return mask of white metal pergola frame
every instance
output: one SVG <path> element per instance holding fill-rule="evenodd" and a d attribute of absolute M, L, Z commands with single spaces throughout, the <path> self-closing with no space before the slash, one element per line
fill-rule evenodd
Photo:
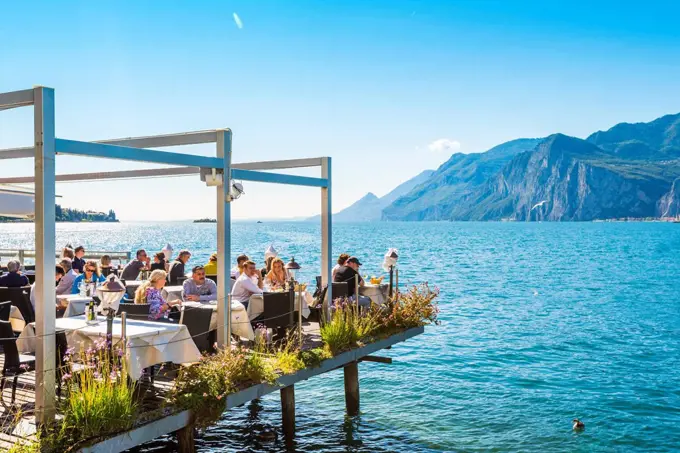
<path fill-rule="evenodd" d="M 218 274 L 218 342 L 223 345 L 229 341 L 231 329 L 231 309 L 227 297 L 230 286 L 231 216 L 229 190 L 233 179 L 321 188 L 321 272 L 323 284 L 328 284 L 331 273 L 332 231 L 331 198 L 331 157 L 232 164 L 232 132 L 227 129 L 87 142 L 55 138 L 55 98 L 53 88 L 37 86 L 32 89 L 0 93 L 0 111 L 25 106 L 34 106 L 34 147 L 0 150 L 0 159 L 35 158 L 34 177 L 18 177 L 0 178 L 0 184 L 35 183 L 36 315 L 36 419 L 43 424 L 52 421 L 55 415 L 55 309 L 56 299 L 54 277 L 56 182 L 189 175 L 201 174 L 201 169 L 222 173 L 222 184 L 216 187 Z M 164 169 L 140 170 L 55 175 L 55 156 L 60 155 L 75 155 L 170 165 L 175 167 Z M 216 157 L 211 157 L 147 149 L 207 143 L 216 143 Z M 321 178 L 316 178 L 269 172 L 269 170 L 297 168 L 303 167 L 321 167 Z M 332 300 L 332 285 L 328 285 L 327 300 Z M 327 317 L 327 305 L 323 313 Z"/>

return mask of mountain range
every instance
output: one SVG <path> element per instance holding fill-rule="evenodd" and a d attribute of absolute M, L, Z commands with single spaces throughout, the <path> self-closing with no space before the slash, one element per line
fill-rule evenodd
<path fill-rule="evenodd" d="M 454 154 L 434 172 L 426 172 L 408 181 L 383 198 L 369 194 L 345 210 L 335 215 L 335 220 L 374 220 L 378 218 L 389 221 L 452 220 L 580 221 L 617 218 L 674 217 L 680 215 L 680 114 L 664 116 L 648 123 L 621 123 L 605 131 L 597 131 L 585 139 L 556 134 L 541 138 L 526 138 L 509 141 L 482 153 Z"/>

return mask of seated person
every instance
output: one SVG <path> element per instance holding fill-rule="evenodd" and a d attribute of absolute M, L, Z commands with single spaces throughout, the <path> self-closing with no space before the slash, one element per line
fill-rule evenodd
<path fill-rule="evenodd" d="M 142 270 L 148 270 L 149 258 L 146 251 L 143 249 L 141 249 L 136 251 L 136 258 L 132 260 L 126 265 L 121 274 L 120 278 L 123 280 L 136 280 Z"/>
<path fill-rule="evenodd" d="M 335 275 L 337 271 L 340 267 L 345 265 L 347 261 L 350 257 L 347 253 L 343 253 L 337 258 L 337 263 L 332 269 L 331 281 L 334 281 Z"/>
<path fill-rule="evenodd" d="M 265 284 L 269 286 L 272 290 L 277 289 L 283 289 L 288 281 L 289 281 L 289 277 L 284 265 L 283 261 L 279 258 L 274 258 L 271 265 L 271 269 L 265 278 Z"/>
<path fill-rule="evenodd" d="M 217 262 L 218 258 L 216 253 L 215 253 L 210 256 L 209 261 L 207 264 L 203 266 L 205 271 L 205 275 L 216 276 L 217 274 Z"/>
<path fill-rule="evenodd" d="M 176 259 L 171 263 L 168 273 L 168 279 L 170 284 L 174 284 L 178 283 L 179 279 L 185 277 L 185 265 L 191 257 L 191 253 L 187 250 L 181 250 L 178 255 Z"/>
<path fill-rule="evenodd" d="M 243 254 L 237 257 L 237 265 L 231 269 L 231 278 L 236 279 L 243 273 L 243 266 L 245 262 L 249 261 L 249 257 L 247 255 Z"/>
<path fill-rule="evenodd" d="M 203 266 L 195 266 L 192 270 L 192 278 L 186 280 L 183 284 L 183 290 L 184 300 L 205 302 L 217 300 L 217 285 L 211 280 L 206 278 L 206 273 Z"/>
<path fill-rule="evenodd" d="M 162 290 L 166 283 L 167 273 L 162 270 L 154 270 L 150 275 L 149 279 L 143 282 L 136 291 L 135 296 L 135 304 L 146 304 L 150 305 L 149 310 L 149 320 L 156 320 L 162 318 L 165 312 L 170 310 L 172 306 L 181 304 L 181 301 L 170 302 L 166 302 L 162 295 Z"/>
<path fill-rule="evenodd" d="M 77 246 L 74 251 L 74 257 L 72 261 L 72 269 L 82 275 L 85 264 L 85 260 L 82 258 L 85 254 L 85 250 L 83 246 Z"/>
<path fill-rule="evenodd" d="M 64 269 L 61 265 L 57 264 L 55 268 L 55 282 L 57 282 L 63 277 L 65 273 Z M 31 286 L 30 300 L 31 304 L 33 308 L 35 312 L 35 284 L 34 282 Z M 56 307 L 57 309 L 61 308 L 59 304 L 57 302 Z"/>
<path fill-rule="evenodd" d="M 72 246 L 68 245 L 62 249 L 61 259 L 68 258 L 69 258 L 72 262 L 75 257 L 74 250 L 70 247 Z"/>
<path fill-rule="evenodd" d="M 257 294 L 261 295 L 263 292 L 263 284 L 261 276 L 254 262 L 248 260 L 243 265 L 243 272 L 236 280 L 233 286 L 231 294 L 233 300 L 240 302 L 247 308 L 249 302 L 250 296 Z M 258 278 L 258 283 L 254 283 L 254 278 Z"/>
<path fill-rule="evenodd" d="M 99 271 L 96 261 L 91 260 L 86 262 L 84 269 L 84 273 L 78 275 L 74 281 L 72 287 L 71 294 L 79 294 L 81 285 L 85 285 L 93 283 L 103 283 L 106 279 Z"/>
<path fill-rule="evenodd" d="M 351 300 L 356 300 L 355 287 L 355 279 L 357 275 L 359 279 L 359 286 L 364 286 L 364 282 L 358 271 L 361 265 L 360 261 L 355 257 L 350 257 L 342 267 L 341 265 L 335 274 L 333 282 L 339 283 L 346 282 L 348 285 L 348 298 Z M 359 307 L 370 307 L 371 301 L 369 297 L 359 295 L 358 300 Z"/>
<path fill-rule="evenodd" d="M 56 295 L 66 295 L 71 294 L 74 280 L 79 276 L 71 267 L 72 263 L 71 259 L 67 258 L 63 258 L 59 263 L 64 270 L 64 275 L 59 281 L 56 288 Z"/>
<path fill-rule="evenodd" d="M 272 267 L 272 263 L 276 257 L 270 256 L 266 258 L 265 259 L 265 265 L 260 271 L 263 278 L 266 278 L 267 274 L 271 271 Z"/>
<path fill-rule="evenodd" d="M 102 274 L 108 274 L 112 268 L 112 260 L 110 256 L 108 255 L 103 255 L 100 260 L 100 264 L 99 264 Z M 104 270 L 107 268 L 108 272 Z"/>
<path fill-rule="evenodd" d="M 18 260 L 11 260 L 7 263 L 8 273 L 0 277 L 0 287 L 21 287 L 29 285 L 29 281 L 27 277 L 20 274 L 21 264 Z"/>
<path fill-rule="evenodd" d="M 159 252 L 154 255 L 154 262 L 151 264 L 150 269 L 151 271 L 156 270 L 162 270 L 167 272 L 168 268 L 166 261 L 165 253 L 163 252 Z"/>

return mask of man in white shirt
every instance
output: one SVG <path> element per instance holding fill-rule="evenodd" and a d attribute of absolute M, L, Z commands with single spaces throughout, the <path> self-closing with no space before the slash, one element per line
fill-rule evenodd
<path fill-rule="evenodd" d="M 245 262 L 249 261 L 249 257 L 247 255 L 243 254 L 237 257 L 237 266 L 233 267 L 231 270 L 231 278 L 236 279 L 240 278 L 239 277 L 242 273 L 242 267 Z"/>
<path fill-rule="evenodd" d="M 247 308 L 250 297 L 255 294 L 261 295 L 263 292 L 263 282 L 260 272 L 257 270 L 254 262 L 248 260 L 243 265 L 243 272 L 236 280 L 233 286 L 231 295 L 233 300 L 240 302 Z"/>
<path fill-rule="evenodd" d="M 65 274 L 61 279 L 58 284 L 56 288 L 56 294 L 58 295 L 71 294 L 74 280 L 79 276 L 72 268 L 72 260 L 69 258 L 65 258 L 61 260 L 60 264 L 64 270 Z"/>

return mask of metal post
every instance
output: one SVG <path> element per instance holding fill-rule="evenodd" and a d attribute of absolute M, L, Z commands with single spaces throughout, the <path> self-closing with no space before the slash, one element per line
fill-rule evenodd
<path fill-rule="evenodd" d="M 231 257 L 230 214 L 230 194 L 231 180 L 230 175 L 232 139 L 232 132 L 228 129 L 217 131 L 216 150 L 217 156 L 224 159 L 223 185 L 217 187 L 217 239 L 218 261 L 218 310 L 217 339 L 218 345 L 230 345 L 231 325 L 231 300 L 229 296 L 231 289 L 230 267 Z"/>
<path fill-rule="evenodd" d="M 54 280 L 55 226 L 55 123 L 54 89 L 37 86 L 34 90 L 35 180 L 35 233 L 36 255 L 35 284 L 36 300 L 36 386 L 35 401 L 36 417 L 39 423 L 46 424 L 53 422 L 55 414 L 55 313 L 56 297 Z"/>
<path fill-rule="evenodd" d="M 332 285 L 330 280 L 332 273 L 332 210 L 331 157 L 323 157 L 321 165 L 321 177 L 327 179 L 327 187 L 321 189 L 321 265 L 322 285 L 327 285 L 327 290 L 323 316 L 328 322 L 330 319 L 330 306 L 333 300 L 332 291 Z"/>
<path fill-rule="evenodd" d="M 299 346 L 301 349 L 303 344 L 302 327 L 302 317 L 303 299 L 303 295 L 300 283 L 298 285 L 298 336 Z"/>
<path fill-rule="evenodd" d="M 396 275 L 395 288 L 395 292 L 398 297 L 399 291 L 399 271 L 400 270 L 396 269 Z"/>
<path fill-rule="evenodd" d="M 394 270 L 394 266 L 390 266 L 389 271 L 389 292 L 388 294 L 390 299 L 392 297 L 393 293 L 393 286 Z"/>

